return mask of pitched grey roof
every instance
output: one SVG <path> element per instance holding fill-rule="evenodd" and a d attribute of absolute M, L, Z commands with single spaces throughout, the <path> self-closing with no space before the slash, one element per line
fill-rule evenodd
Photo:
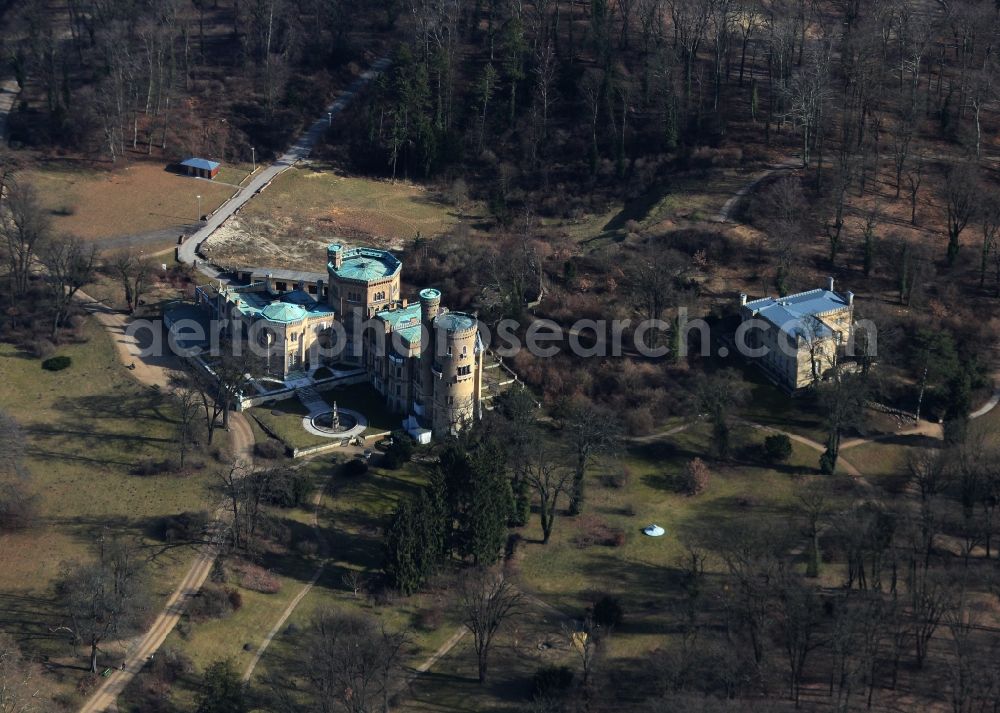
<path fill-rule="evenodd" d="M 818 319 L 818 316 L 848 307 L 848 301 L 835 292 L 823 289 L 816 289 L 779 298 L 767 297 L 746 303 L 746 307 L 757 316 L 764 318 L 794 339 L 798 337 L 809 338 L 832 336 L 832 331 Z"/>

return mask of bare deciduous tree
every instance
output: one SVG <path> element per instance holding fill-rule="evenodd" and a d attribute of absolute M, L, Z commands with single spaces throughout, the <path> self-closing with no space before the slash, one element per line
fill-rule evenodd
<path fill-rule="evenodd" d="M 944 197 L 946 209 L 948 239 L 947 254 L 948 264 L 954 264 L 960 248 L 959 238 L 973 216 L 980 199 L 981 188 L 976 167 L 969 162 L 962 162 L 949 168 L 946 174 Z"/>
<path fill-rule="evenodd" d="M 134 313 L 138 308 L 148 286 L 148 282 L 152 274 L 152 264 L 145 260 L 142 255 L 129 248 L 118 253 L 112 257 L 109 263 L 109 267 L 121 285 L 125 302 L 129 313 Z"/>
<path fill-rule="evenodd" d="M 389 701 L 396 678 L 402 669 L 402 659 L 408 640 L 405 633 L 391 632 L 372 618 L 325 608 L 313 618 L 305 637 L 303 652 L 308 652 L 308 659 L 302 661 L 306 685 L 312 695 L 309 710 L 318 713 L 373 713 L 389 711 Z M 284 700 L 288 711 L 302 711 L 301 700 Z"/>
<path fill-rule="evenodd" d="M 36 191 L 31 184 L 20 182 L 8 187 L 6 199 L 0 209 L 0 234 L 4 239 L 12 297 L 20 297 L 26 294 L 30 275 L 36 258 L 44 248 L 51 235 L 50 221 L 47 213 L 41 205 Z"/>
<path fill-rule="evenodd" d="M 77 642 L 89 647 L 90 671 L 98 673 L 98 656 L 102 642 L 132 634 L 138 627 L 148 602 L 143 563 L 135 546 L 119 541 L 106 541 L 103 534 L 100 539 L 97 560 L 90 563 L 70 562 L 64 564 L 56 589 L 69 623 L 67 628 Z"/>
<path fill-rule="evenodd" d="M 97 263 L 97 250 L 95 245 L 87 245 L 80 239 L 74 236 L 65 236 L 51 240 L 42 250 L 38 258 L 46 269 L 48 280 L 52 288 L 53 320 L 51 335 L 54 339 L 67 316 L 76 293 L 95 279 Z"/>
<path fill-rule="evenodd" d="M 196 424 L 202 405 L 203 394 L 190 380 L 179 374 L 171 375 L 169 392 L 170 402 L 176 414 L 175 432 L 179 458 L 179 467 L 182 471 L 186 465 L 186 458 L 197 438 Z"/>
<path fill-rule="evenodd" d="M 35 672 L 30 663 L 24 660 L 16 643 L 12 637 L 0 631 L 0 713 L 32 713 L 43 710 L 43 705 L 38 688 L 34 682 Z"/>
<path fill-rule="evenodd" d="M 547 544 L 553 531 L 559 500 L 568 490 L 573 478 L 573 471 L 554 460 L 554 453 L 539 441 L 530 446 L 530 456 L 524 463 L 524 476 L 527 483 L 533 488 L 539 499 L 539 511 L 543 536 L 543 543 Z"/>
<path fill-rule="evenodd" d="M 497 633 L 505 623 L 520 613 L 522 594 L 507 580 L 503 571 L 498 569 L 478 568 L 466 572 L 462 577 L 458 587 L 458 602 L 464 624 L 473 635 L 477 661 L 479 683 L 484 683 L 487 679 L 490 653 Z"/>
<path fill-rule="evenodd" d="M 584 483 L 587 470 L 598 456 L 613 450 L 621 431 L 620 423 L 615 414 L 607 410 L 588 403 L 577 403 L 569 406 L 562 424 L 562 430 L 567 448 L 574 461 L 574 471 L 570 505 L 569 510 L 570 514 L 578 514 L 582 509 L 584 498 Z"/>
<path fill-rule="evenodd" d="M 982 238 L 979 287 L 984 287 L 989 255 L 1000 248 L 997 243 L 1000 235 L 1000 199 L 994 191 L 985 191 L 980 200 L 978 215 L 982 233 Z"/>

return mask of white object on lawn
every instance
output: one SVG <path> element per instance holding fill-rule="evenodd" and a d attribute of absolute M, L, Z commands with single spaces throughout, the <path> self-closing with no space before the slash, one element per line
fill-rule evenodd
<path fill-rule="evenodd" d="M 659 537 L 665 535 L 665 529 L 655 524 L 651 524 L 643 529 L 643 533 L 648 536 L 653 537 Z"/>

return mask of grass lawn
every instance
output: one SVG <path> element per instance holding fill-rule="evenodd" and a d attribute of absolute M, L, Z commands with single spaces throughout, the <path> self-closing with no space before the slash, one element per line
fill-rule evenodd
<path fill-rule="evenodd" d="M 288 448 L 303 448 L 330 443 L 331 439 L 316 436 L 306 431 L 302 424 L 302 419 L 308 415 L 308 411 L 302 404 L 297 397 L 290 397 L 277 402 L 252 408 L 247 413 L 251 421 L 261 426 L 264 432 L 268 432 L 278 439 Z"/>
<path fill-rule="evenodd" d="M 280 590 L 274 593 L 262 593 L 243 588 L 229 561 L 225 559 L 229 579 L 221 586 L 239 591 L 243 606 L 223 618 L 194 620 L 186 614 L 164 642 L 163 650 L 175 650 L 188 657 L 194 665 L 194 675 L 182 677 L 170 690 L 171 701 L 182 710 L 193 709 L 201 673 L 213 662 L 230 658 L 241 675 L 250 662 L 254 653 L 287 606 L 313 576 L 321 561 L 317 554 L 301 552 L 296 546 L 300 542 L 316 542 L 316 531 L 312 525 L 314 490 L 305 506 L 292 509 L 271 509 L 271 517 L 289 532 L 289 540 L 260 554 L 257 564 L 269 571 L 280 584 Z M 151 677 L 143 675 L 136 679 L 119 701 L 121 711 L 142 711 L 142 688 L 157 685 Z M 305 465 L 313 479 L 313 489 L 326 488 L 337 463 L 328 457 Z"/>
<path fill-rule="evenodd" d="M 340 236 L 350 242 L 399 249 L 419 234 L 424 238 L 433 238 L 446 232 L 466 217 L 459 210 L 441 203 L 423 187 L 406 183 L 340 175 L 323 165 L 291 168 L 280 175 L 235 217 L 214 234 L 204 247 L 207 255 L 220 264 L 255 264 L 311 270 L 326 263 L 326 248 L 332 236 Z"/>
<path fill-rule="evenodd" d="M 753 366 L 747 366 L 742 374 L 751 388 L 747 403 L 739 411 L 739 416 L 751 422 L 774 427 L 792 433 L 801 435 L 820 443 L 825 443 L 828 435 L 820 416 L 821 410 L 814 406 L 809 394 L 790 396 L 769 382 Z"/>
<path fill-rule="evenodd" d="M 599 247 L 625 240 L 629 231 L 653 228 L 669 229 L 683 223 L 711 220 L 722 208 L 728 199 L 748 181 L 749 174 L 739 172 L 734 169 L 712 169 L 701 173 L 694 172 L 679 176 L 655 186 L 645 194 L 627 203 L 616 202 L 609 205 L 603 213 L 590 214 L 572 221 L 545 219 L 544 224 L 561 228 L 574 240 L 591 248 Z"/>
<path fill-rule="evenodd" d="M 252 408 L 248 413 L 289 448 L 302 448 L 328 444 L 336 440 L 314 435 L 303 429 L 302 420 L 309 412 L 295 396 L 277 402 Z M 338 407 L 356 411 L 364 415 L 368 421 L 368 427 L 363 431 L 364 436 L 393 431 L 401 427 L 402 416 L 388 411 L 383 399 L 369 384 L 356 384 L 320 391 L 323 397 L 330 406 L 336 401 Z"/>
<path fill-rule="evenodd" d="M 303 599 L 265 653 L 254 674 L 254 680 L 266 694 L 265 682 L 270 674 L 293 671 L 303 658 L 301 633 L 320 609 L 335 608 L 363 613 L 375 617 L 392 630 L 407 629 L 412 635 L 407 658 L 414 665 L 425 659 L 451 635 L 458 622 L 443 603 L 445 592 L 430 591 L 405 599 L 377 604 L 361 593 L 356 599 L 343 580 L 348 569 L 373 574 L 381 567 L 382 531 L 399 498 L 412 496 L 427 479 L 423 467 L 413 462 L 394 472 L 374 467 L 363 477 L 342 476 L 334 459 L 324 456 L 302 466 L 315 476 L 317 487 L 326 487 L 317 515 L 329 556 L 323 575 L 307 596 Z M 165 645 L 183 652 L 193 660 L 197 674 L 173 687 L 171 694 L 174 704 L 189 705 L 194 699 L 194 685 L 205 666 L 218 659 L 231 658 L 240 674 L 248 666 L 254 651 L 290 601 L 312 576 L 320 559 L 292 551 L 265 558 L 262 564 L 275 574 L 283 586 L 277 594 L 265 595 L 242 590 L 243 608 L 223 619 L 191 623 L 171 633 Z M 294 541 L 315 537 L 310 524 L 311 508 L 276 512 L 293 530 Z M 428 611 L 439 613 L 434 617 L 425 616 Z M 146 679 L 141 676 L 137 685 L 143 685 Z M 226 586 L 237 586 L 233 579 Z"/>
<path fill-rule="evenodd" d="M 167 171 L 164 164 L 155 162 L 139 162 L 113 171 L 97 169 L 72 163 L 53 161 L 22 173 L 23 179 L 36 187 L 43 205 L 51 211 L 55 230 L 89 239 L 116 237 L 193 224 L 198 219 L 198 195 L 202 196 L 202 213 L 209 213 L 224 202 L 236 190 L 231 186 L 184 176 Z M 231 176 L 235 184 L 243 174 L 238 171 Z"/>
<path fill-rule="evenodd" d="M 189 565 L 194 552 L 182 546 L 163 551 L 147 532 L 159 516 L 209 508 L 214 499 L 209 487 L 213 479 L 211 464 L 195 475 L 131 475 L 132 467 L 146 459 L 162 460 L 174 450 L 172 412 L 157 392 L 135 383 L 118 361 L 111 341 L 95 322 L 88 321 L 85 331 L 87 342 L 62 346 L 57 352 L 72 357 L 72 367 L 53 373 L 42 370 L 37 360 L 27 358 L 10 345 L 0 343 L 0 408 L 19 422 L 26 433 L 27 465 L 31 473 L 30 489 L 38 496 L 39 525 L 24 531 L 0 536 L 0 627 L 26 639 L 29 655 L 48 655 L 55 661 L 76 664 L 78 660 L 63 638 L 45 634 L 50 627 L 63 623 L 52 599 L 52 586 L 64 561 L 91 558 L 98 533 L 105 531 L 137 539 L 148 548 L 155 605 L 158 609 Z M 71 689 L 80 673 L 77 669 L 61 669 L 61 674 L 42 677 L 44 687 L 61 682 Z"/>
<path fill-rule="evenodd" d="M 499 630 L 490 658 L 490 676 L 485 684 L 479 684 L 473 638 L 469 633 L 426 674 L 417 677 L 394 710 L 409 713 L 428 713 L 444 711 L 530 711 L 531 680 L 535 672 L 543 666 L 567 666 L 579 676 L 580 662 L 578 654 L 571 647 L 571 639 L 564 627 L 573 630 L 573 625 L 534 600 L 527 600 L 518 621 Z"/>
<path fill-rule="evenodd" d="M 737 534 L 741 522 L 767 520 L 780 525 L 796 515 L 798 492 L 809 483 L 826 483 L 838 493 L 852 490 L 852 484 L 843 477 L 823 478 L 818 473 L 815 451 L 795 443 L 790 461 L 773 469 L 742 459 L 724 465 L 707 461 L 713 474 L 705 493 L 690 498 L 677 492 L 673 480 L 690 458 L 704 455 L 711 437 L 708 425 L 698 425 L 683 432 L 629 448 L 619 463 L 591 473 L 584 515 L 557 519 L 551 541 L 543 546 L 536 513 L 522 534 L 525 539 L 518 556 L 522 585 L 573 617 L 580 617 L 598 592 L 620 597 L 629 622 L 615 633 L 611 650 L 614 656 L 641 656 L 662 644 L 671 627 L 671 583 L 684 559 L 687 545 L 709 548 L 707 537 L 728 529 Z M 587 542 L 586 537 L 593 532 L 622 531 L 626 539 L 620 547 Z M 762 442 L 764 433 L 738 428 L 734 433 L 740 447 Z M 627 483 L 618 488 L 602 483 L 602 475 L 624 467 L 628 470 Z M 666 535 L 658 539 L 645 536 L 641 529 L 652 522 L 666 529 Z M 720 566 L 718 562 L 709 562 L 709 568 Z"/>
<path fill-rule="evenodd" d="M 378 239 L 400 241 L 412 239 L 419 231 L 424 237 L 435 237 L 459 221 L 450 208 L 439 203 L 420 186 L 404 183 L 340 175 L 319 166 L 290 169 L 277 178 L 245 211 L 250 215 L 280 222 L 319 222 L 328 224 L 335 234 L 353 235 L 361 233 Z"/>
<path fill-rule="evenodd" d="M 841 455 L 857 467 L 871 483 L 878 485 L 892 492 L 896 492 L 904 485 L 908 478 L 907 461 L 910 454 L 929 445 L 939 445 L 939 441 L 916 435 L 914 436 L 901 436 L 876 442 L 867 443 L 842 451 Z"/>
<path fill-rule="evenodd" d="M 355 598 L 344 582 L 344 574 L 352 569 L 373 576 L 381 568 L 383 529 L 400 498 L 413 496 L 428 477 L 421 465 L 411 463 L 395 471 L 372 467 L 364 476 L 354 477 L 335 473 L 319 513 L 319 521 L 329 547 L 330 556 L 323 576 L 291 617 L 285 631 L 277 637 L 262 659 L 256 675 L 258 681 L 273 672 L 294 670 L 302 659 L 301 638 L 295 634 L 306 627 L 319 610 L 329 608 L 359 612 L 376 618 L 391 630 L 407 629 L 412 637 L 408 652 L 409 663 L 414 666 L 426 658 L 452 634 L 457 623 L 455 615 L 444 603 L 448 593 L 433 588 L 408 598 L 376 603 L 363 594 Z M 328 468 L 326 460 L 317 460 L 306 467 L 320 470 Z"/>

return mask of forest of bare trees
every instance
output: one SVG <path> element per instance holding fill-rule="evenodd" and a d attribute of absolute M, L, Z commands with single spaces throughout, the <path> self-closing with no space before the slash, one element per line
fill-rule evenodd
<path fill-rule="evenodd" d="M 334 78 L 354 51 L 349 31 L 359 31 L 378 9 L 342 1 L 238 0 L 231 2 L 90 2 L 75 0 L 57 8 L 47 3 L 15 2 L 6 12 L 5 50 L 22 93 L 20 107 L 11 117 L 11 141 L 42 149 L 61 147 L 115 162 L 151 154 L 172 159 L 191 153 L 248 161 L 252 145 L 261 157 L 282 148 L 290 136 L 326 102 Z"/>

